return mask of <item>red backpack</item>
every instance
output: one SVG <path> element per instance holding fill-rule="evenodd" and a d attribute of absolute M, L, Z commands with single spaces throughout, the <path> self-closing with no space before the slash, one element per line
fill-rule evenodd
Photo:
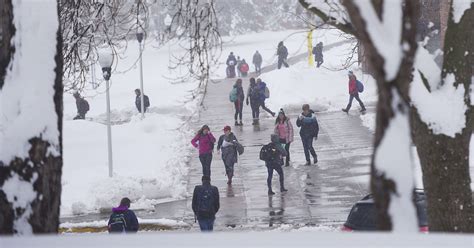
<path fill-rule="evenodd" d="M 242 64 L 240 68 L 241 72 L 245 72 L 244 73 L 249 71 L 249 67 L 248 64 L 244 63 L 246 64 Z"/>

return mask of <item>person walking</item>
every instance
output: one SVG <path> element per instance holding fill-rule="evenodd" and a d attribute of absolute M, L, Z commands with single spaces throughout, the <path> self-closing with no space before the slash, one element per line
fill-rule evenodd
<path fill-rule="evenodd" d="M 288 62 L 287 64 L 288 51 L 286 47 L 283 42 L 284 41 L 280 41 L 278 45 L 277 51 L 278 59 L 278 69 L 281 69 L 282 64 L 283 65 L 287 68 L 289 67 Z"/>
<path fill-rule="evenodd" d="M 263 109 L 274 117 L 275 117 L 275 112 L 272 111 L 265 106 L 265 101 L 268 97 L 269 99 L 269 91 L 267 87 L 265 82 L 263 82 L 259 77 L 257 80 L 257 87 L 259 91 L 259 104 L 262 108 Z"/>
<path fill-rule="evenodd" d="M 242 79 L 239 78 L 234 85 L 232 91 L 231 89 L 230 97 L 230 101 L 234 103 L 235 111 L 234 118 L 235 122 L 235 126 L 241 126 L 243 125 L 242 118 L 243 106 L 245 98 L 245 96 L 242 84 Z M 240 120 L 240 122 L 237 121 Z"/>
<path fill-rule="evenodd" d="M 267 168 L 268 175 L 267 180 L 268 191 L 268 195 L 273 195 L 275 194 L 272 189 L 272 179 L 274 170 L 279 174 L 280 188 L 280 192 L 285 192 L 288 190 L 284 186 L 284 175 L 282 167 L 283 163 L 283 157 L 287 155 L 285 150 L 279 141 L 279 136 L 275 134 L 271 134 L 271 143 L 263 146 L 260 152 L 260 159 L 265 161 L 265 165 Z"/>
<path fill-rule="evenodd" d="M 237 65 L 236 63 L 237 67 L 238 77 L 241 77 L 242 75 L 240 68 L 242 64 L 242 60 L 241 60 L 240 56 L 237 56 Z"/>
<path fill-rule="evenodd" d="M 85 119 L 85 116 L 88 111 L 89 111 L 90 107 L 88 102 L 77 92 L 76 91 L 73 95 L 76 101 L 77 113 L 76 117 L 73 118 L 73 120 L 81 120 Z"/>
<path fill-rule="evenodd" d="M 217 148 L 217 151 L 221 153 L 223 162 L 225 167 L 226 173 L 228 180 L 227 184 L 230 185 L 232 184 L 232 179 L 234 175 L 234 164 L 237 163 L 238 159 L 237 145 L 238 141 L 235 135 L 231 131 L 231 126 L 225 126 L 223 130 L 224 134 L 219 137 Z"/>
<path fill-rule="evenodd" d="M 280 109 L 280 111 L 277 118 L 276 119 L 275 123 L 274 134 L 278 135 L 280 143 L 285 146 L 284 147 L 287 153 L 286 157 L 286 161 L 285 165 L 289 167 L 290 157 L 290 145 L 294 140 L 294 130 L 289 118 L 285 115 L 284 109 Z"/>
<path fill-rule="evenodd" d="M 249 66 L 245 60 L 246 59 L 242 59 L 242 60 L 238 69 L 240 71 L 241 77 L 247 77 L 249 69 Z"/>
<path fill-rule="evenodd" d="M 257 85 L 256 81 L 254 77 L 250 78 L 250 83 L 247 92 L 246 104 L 251 106 L 252 114 L 252 118 L 253 120 L 252 125 L 258 125 L 259 121 L 260 98 L 260 92 L 257 86 Z"/>
<path fill-rule="evenodd" d="M 323 52 L 323 43 L 321 42 L 319 42 L 313 49 L 312 53 L 314 54 L 315 62 L 317 63 L 316 65 L 318 69 L 323 63 L 324 62 L 323 55 L 322 50 Z"/>
<path fill-rule="evenodd" d="M 359 83 L 356 77 L 352 71 L 349 71 L 348 74 L 349 80 L 348 84 L 349 88 L 349 96 L 350 94 L 349 102 L 346 108 L 344 109 L 343 107 L 342 111 L 348 113 L 351 107 L 353 99 L 355 98 L 358 102 L 361 108 L 360 112 L 362 112 L 366 111 L 366 109 L 363 102 L 362 101 L 359 96 L 359 90 L 357 84 Z"/>
<path fill-rule="evenodd" d="M 112 213 L 109 219 L 108 224 L 108 229 L 109 233 L 136 233 L 139 229 L 139 223 L 137 218 L 134 212 L 129 209 L 131 202 L 129 198 L 123 198 L 120 203 L 118 207 L 112 209 Z"/>
<path fill-rule="evenodd" d="M 233 53 L 234 52 L 230 52 L 230 53 L 227 59 L 226 63 L 227 67 L 226 72 L 228 78 L 234 78 L 235 76 L 235 67 L 237 63 L 237 61 Z"/>
<path fill-rule="evenodd" d="M 139 112 L 141 113 L 141 93 L 140 89 L 135 89 L 136 98 L 135 100 L 135 104 L 138 111 Z M 146 112 L 148 107 L 150 107 L 150 104 L 149 97 L 146 95 L 143 96 L 144 100 L 144 112 Z"/>
<path fill-rule="evenodd" d="M 303 145 L 306 161 L 306 165 L 311 165 L 310 154 L 311 154 L 314 160 L 314 164 L 317 164 L 318 161 L 316 153 L 313 146 L 313 139 L 317 139 L 319 132 L 319 125 L 315 114 L 313 110 L 311 110 L 309 104 L 304 104 L 302 107 L 303 112 L 301 114 L 298 118 L 296 123 L 299 128 L 300 126 L 300 134 Z"/>
<path fill-rule="evenodd" d="M 207 125 L 203 125 L 196 135 L 192 140 L 191 143 L 194 147 L 199 149 L 199 157 L 202 167 L 203 175 L 211 177 L 211 171 L 212 155 L 214 147 L 216 140 L 212 133 L 211 134 L 210 129 Z"/>
<path fill-rule="evenodd" d="M 263 59 L 261 55 L 258 51 L 258 49 L 253 56 L 252 64 L 253 63 L 255 67 L 255 72 L 258 74 L 262 73 L 261 72 L 261 67 L 263 60 Z"/>
<path fill-rule="evenodd" d="M 209 176 L 205 175 L 202 178 L 202 185 L 197 185 L 194 189 L 192 201 L 192 209 L 199 224 L 201 232 L 212 232 L 215 220 L 215 214 L 219 211 L 220 205 L 219 192 L 217 187 L 211 185 L 211 180 Z"/>

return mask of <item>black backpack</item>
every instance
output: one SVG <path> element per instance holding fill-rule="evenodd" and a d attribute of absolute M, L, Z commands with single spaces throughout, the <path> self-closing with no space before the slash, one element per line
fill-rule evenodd
<path fill-rule="evenodd" d="M 150 107 L 150 102 L 148 96 L 144 96 L 144 105 L 146 108 Z"/>
<path fill-rule="evenodd" d="M 261 148 L 260 155 L 260 160 L 270 163 L 278 160 L 280 155 L 273 143 L 268 143 L 270 144 L 265 145 Z"/>
<path fill-rule="evenodd" d="M 109 231 L 109 232 L 120 233 L 125 232 L 127 226 L 124 213 L 113 213 L 110 218 Z"/>
<path fill-rule="evenodd" d="M 211 217 L 215 214 L 213 208 L 213 195 L 212 188 L 210 187 L 206 187 L 205 189 L 204 187 L 199 195 L 197 210 L 198 216 L 203 217 Z"/>
<path fill-rule="evenodd" d="M 88 102 L 84 99 L 83 100 L 84 109 L 87 113 L 90 109 L 90 107 Z"/>

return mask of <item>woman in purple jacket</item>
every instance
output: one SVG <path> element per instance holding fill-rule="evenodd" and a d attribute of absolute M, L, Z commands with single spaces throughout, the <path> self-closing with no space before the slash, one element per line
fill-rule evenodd
<path fill-rule="evenodd" d="M 199 149 L 199 158 L 202 165 L 203 171 L 203 175 L 211 176 L 211 168 L 210 170 L 212 159 L 212 154 L 216 140 L 210 131 L 210 128 L 205 124 L 198 132 L 196 136 L 192 140 L 191 142 L 194 147 Z"/>

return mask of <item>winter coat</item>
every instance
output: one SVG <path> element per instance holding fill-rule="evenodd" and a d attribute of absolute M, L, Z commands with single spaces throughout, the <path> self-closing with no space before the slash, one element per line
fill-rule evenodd
<path fill-rule="evenodd" d="M 226 62 L 227 65 L 230 66 L 230 61 L 233 61 L 234 62 L 233 65 L 234 66 L 238 65 L 237 64 L 237 60 L 234 55 L 229 55 Z"/>
<path fill-rule="evenodd" d="M 283 157 L 287 156 L 288 155 L 286 151 L 281 144 L 279 140 L 279 136 L 274 134 L 272 135 L 271 136 L 271 143 L 267 144 L 269 145 L 273 148 L 275 148 L 278 153 L 278 158 L 275 158 L 267 162 L 265 162 L 266 164 L 266 166 L 274 167 L 281 166 L 284 164 Z M 269 162 L 272 161 L 274 162 Z"/>
<path fill-rule="evenodd" d="M 85 115 L 89 110 L 89 105 L 87 101 L 83 98 L 79 97 L 77 98 L 76 99 L 76 105 L 78 114 L 82 116 L 86 116 Z"/>
<path fill-rule="evenodd" d="M 352 95 L 356 95 L 358 94 L 357 83 L 356 84 L 357 80 L 355 79 L 350 79 L 349 82 L 349 94 Z"/>
<path fill-rule="evenodd" d="M 261 83 L 257 84 L 257 87 L 259 91 L 259 98 L 260 102 L 264 102 L 266 99 L 265 92 L 265 88 L 267 87 L 265 82 L 262 81 Z"/>
<path fill-rule="evenodd" d="M 138 112 L 141 112 L 141 95 L 137 95 L 135 101 L 136 109 L 137 107 Z M 149 99 L 147 95 L 144 95 L 144 109 L 145 107 L 144 111 L 146 112 L 146 110 L 150 105 Z"/>
<path fill-rule="evenodd" d="M 133 233 L 138 231 L 139 227 L 138 219 L 133 211 L 128 209 L 128 207 L 124 206 L 120 206 L 112 209 L 113 213 L 111 217 L 115 214 L 124 214 L 125 224 L 125 232 L 129 233 L 129 232 Z M 112 219 L 113 218 L 109 218 L 108 224 L 109 230 L 110 231 L 112 220 Z"/>
<path fill-rule="evenodd" d="M 210 132 L 206 135 L 197 134 L 192 140 L 191 143 L 195 148 L 199 148 L 199 155 L 202 155 L 212 153 L 214 146 L 214 144 L 216 141 L 215 137 Z"/>
<path fill-rule="evenodd" d="M 258 88 L 256 84 L 253 86 L 249 85 L 247 92 L 247 100 L 249 100 L 250 98 L 251 103 L 255 103 L 259 102 L 260 98 L 260 93 Z"/>
<path fill-rule="evenodd" d="M 239 142 L 238 141 L 234 134 L 230 132 L 229 136 L 224 135 L 220 136 L 220 137 L 218 141 L 217 150 L 221 150 L 221 153 L 224 164 L 228 164 L 226 165 L 237 163 L 238 155 L 237 150 L 235 144 L 232 144 L 228 146 L 223 147 L 224 141 L 225 141 L 229 143 Z"/>
<path fill-rule="evenodd" d="M 305 137 L 317 137 L 319 132 L 319 125 L 315 114 L 314 111 L 310 110 L 308 114 L 306 115 L 303 113 L 299 116 L 296 123 L 298 127 L 301 127 L 300 132 L 300 136 Z"/>
<path fill-rule="evenodd" d="M 199 185 L 194 188 L 193 196 L 192 201 L 192 208 L 195 215 L 199 218 L 211 218 L 211 219 L 215 218 L 215 214 L 219 211 L 220 207 L 220 205 L 219 192 L 217 187 L 210 185 L 210 183 L 204 183 L 203 185 Z M 212 210 L 211 211 L 210 216 L 202 216 L 199 212 L 198 210 L 200 201 L 204 200 L 203 198 L 203 194 L 206 189 L 210 189 L 211 191 L 211 198 L 208 200 L 212 201 L 210 205 L 212 206 Z"/>
<path fill-rule="evenodd" d="M 313 53 L 315 57 L 315 61 L 317 61 L 322 60 L 323 56 L 322 49 L 323 51 L 323 47 L 321 43 L 317 44 L 313 49 L 312 53 Z"/>
<path fill-rule="evenodd" d="M 260 53 L 255 53 L 253 56 L 253 58 L 252 63 L 256 65 L 261 65 L 263 61 L 263 59 Z"/>
<path fill-rule="evenodd" d="M 287 46 L 282 45 L 280 46 L 279 46 L 277 50 L 277 54 L 279 59 L 287 59 L 288 55 L 288 51 L 286 47 Z"/>
<path fill-rule="evenodd" d="M 239 86 L 235 85 L 232 87 L 237 88 L 237 100 L 240 100 L 238 101 L 243 102 L 245 98 L 245 94 L 242 86 Z"/>
<path fill-rule="evenodd" d="M 287 136 L 287 138 L 286 142 L 289 143 L 293 142 L 294 140 L 294 131 L 293 126 L 290 121 L 289 118 L 286 118 L 286 119 L 284 122 L 286 130 Z M 275 126 L 274 130 L 274 134 L 279 135 L 279 130 L 278 126 L 279 124 L 278 122 Z M 280 135 L 279 137 L 281 138 Z"/>

